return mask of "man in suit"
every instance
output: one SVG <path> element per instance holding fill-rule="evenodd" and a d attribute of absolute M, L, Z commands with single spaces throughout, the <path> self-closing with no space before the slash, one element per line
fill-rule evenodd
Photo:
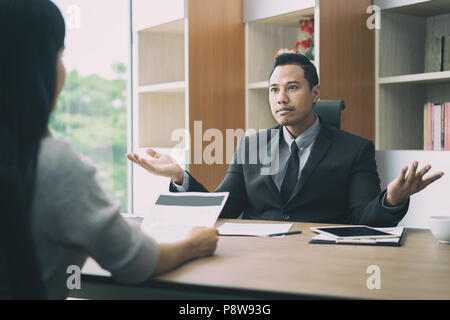
<path fill-rule="evenodd" d="M 221 214 L 221 218 L 235 218 L 243 213 L 243 218 L 250 219 L 355 224 L 378 226 L 388 226 L 397 225 L 407 212 L 411 195 L 421 190 L 442 176 L 443 172 L 436 173 L 425 179 L 423 177 L 430 169 L 429 164 L 417 172 L 418 163 L 414 161 L 406 177 L 408 167 L 403 168 L 398 177 L 390 183 L 386 190 L 381 191 L 376 167 L 374 146 L 372 142 L 347 132 L 326 126 L 314 112 L 314 106 L 320 95 L 320 88 L 316 68 L 304 55 L 288 52 L 277 56 L 269 81 L 269 98 L 272 113 L 279 126 L 247 137 L 240 140 L 227 174 L 215 192 L 229 192 L 229 198 Z M 127 154 L 128 159 L 140 165 L 152 173 L 172 178 L 169 191 L 208 192 L 205 188 L 188 173 L 183 170 L 172 158 L 149 149 L 147 152 L 151 159 L 145 159 L 134 154 Z M 256 161 L 251 161 L 252 156 L 260 154 L 261 148 L 263 156 Z M 251 147 L 257 146 L 255 151 Z"/>

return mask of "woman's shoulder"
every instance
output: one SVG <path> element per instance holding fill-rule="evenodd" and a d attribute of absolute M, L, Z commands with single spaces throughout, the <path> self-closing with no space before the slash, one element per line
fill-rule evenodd
<path fill-rule="evenodd" d="M 108 196 L 103 190 L 96 176 L 96 171 L 93 164 L 77 150 L 73 143 L 67 140 L 47 136 L 41 140 L 37 166 L 33 213 L 36 215 L 38 232 L 42 232 L 47 238 L 60 243 L 64 243 L 86 248 L 97 232 L 117 215 L 120 211 L 120 204 Z"/>
<path fill-rule="evenodd" d="M 73 175 L 74 173 L 78 175 L 85 173 L 91 175 L 96 171 L 95 167 L 86 156 L 85 156 L 77 149 L 73 143 L 68 140 L 60 138 L 56 138 L 51 136 L 47 136 L 41 140 L 38 159 L 38 173 L 40 172 L 57 174 L 61 176 Z"/>

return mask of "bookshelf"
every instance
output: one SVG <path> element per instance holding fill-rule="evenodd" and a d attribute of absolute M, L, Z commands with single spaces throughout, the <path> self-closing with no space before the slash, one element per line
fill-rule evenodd
<path fill-rule="evenodd" d="M 431 174 L 442 170 L 446 175 L 419 193 L 412 196 L 408 213 L 399 224 L 415 228 L 429 228 L 429 216 L 438 215 L 449 215 L 448 210 L 450 203 L 448 196 L 449 184 L 447 176 L 450 172 L 450 153 L 445 151 L 437 151 L 423 150 L 423 107 L 426 102 L 442 102 L 450 101 L 450 71 L 425 72 L 425 38 L 431 36 L 443 36 L 450 35 L 450 0 L 375 0 L 374 4 L 379 5 L 381 9 L 381 29 L 376 31 L 375 52 L 376 85 L 375 90 L 376 106 L 375 110 L 376 146 L 376 160 L 382 188 L 386 188 L 389 183 L 396 178 L 403 167 L 411 165 L 412 161 L 417 160 L 421 169 L 426 163 L 432 165 Z"/>
<path fill-rule="evenodd" d="M 243 20 L 245 24 L 246 46 L 246 130 L 253 129 L 257 130 L 270 128 L 276 125 L 270 109 L 268 94 L 268 78 L 273 66 L 275 52 L 282 48 L 294 48 L 295 43 L 298 39 L 298 21 L 302 18 L 315 18 L 315 30 L 314 34 L 315 50 L 314 54 L 315 58 L 314 64 L 318 67 L 319 45 L 318 37 L 319 33 L 319 11 L 315 0 L 297 1 L 277 1 L 276 5 L 268 0 L 244 0 Z"/>
<path fill-rule="evenodd" d="M 379 78 L 379 85 L 400 84 L 427 84 L 446 83 L 450 82 L 450 71 L 443 71 L 439 72 L 422 73 L 406 75 Z"/>
<path fill-rule="evenodd" d="M 152 1 L 144 0 L 133 0 L 132 22 L 133 42 L 133 98 L 132 123 L 133 151 L 144 157 L 148 157 L 145 152 L 147 148 L 152 148 L 159 152 L 171 155 L 183 166 L 187 169 L 186 160 L 189 150 L 184 138 L 181 142 L 171 140 L 172 134 L 177 128 L 185 132 L 188 127 L 188 117 L 189 103 L 188 99 L 189 85 L 187 74 L 188 44 L 187 30 L 188 22 L 185 12 L 185 0 L 169 0 L 157 6 L 152 5 Z M 133 179 L 133 213 L 145 214 L 151 206 L 158 194 L 167 192 L 169 179 L 152 175 L 138 165 L 133 165 L 132 175 Z"/>
<path fill-rule="evenodd" d="M 245 83 L 244 66 L 244 28 L 242 22 L 242 0 L 166 0 L 157 4 L 153 1 L 143 0 L 133 0 L 132 22 L 133 42 L 133 88 L 132 131 L 133 151 L 145 157 L 145 149 L 152 148 L 161 153 L 171 155 L 182 166 L 187 169 L 209 190 L 213 190 L 224 177 L 228 165 L 189 164 L 189 160 L 194 161 L 193 151 L 199 138 L 201 150 L 209 144 L 203 140 L 204 131 L 210 128 L 219 129 L 225 137 L 225 129 L 244 128 L 244 87 Z M 137 213 L 146 213 L 159 193 L 168 192 L 169 179 L 152 175 L 136 165 L 132 169 L 133 183 L 133 210 Z M 195 121 L 201 121 L 203 133 L 194 132 Z"/>
<path fill-rule="evenodd" d="M 171 22 L 137 31 L 138 45 L 138 88 L 137 109 L 138 117 L 138 135 L 137 144 L 138 148 L 186 148 L 185 143 L 172 140 L 172 133 L 176 130 L 183 130 L 187 129 L 186 112 L 189 106 L 186 97 L 188 86 L 185 75 L 187 52 L 185 48 L 185 29 L 186 19 L 180 19 Z M 177 159 L 181 162 L 185 162 L 184 159 Z"/>
<path fill-rule="evenodd" d="M 423 107 L 426 102 L 445 102 L 450 101 L 450 71 L 425 72 L 425 38 L 435 36 L 450 36 L 450 2 L 438 0 L 427 1 L 417 0 L 404 1 L 386 1 L 380 0 L 374 2 L 381 7 L 381 29 L 376 31 L 376 149 L 381 150 L 423 150 Z"/>

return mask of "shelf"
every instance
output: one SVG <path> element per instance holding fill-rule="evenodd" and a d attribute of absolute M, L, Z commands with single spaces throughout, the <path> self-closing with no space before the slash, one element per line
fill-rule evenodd
<path fill-rule="evenodd" d="M 298 21 L 302 18 L 309 17 L 313 17 L 314 15 L 314 7 L 310 7 L 312 8 L 306 8 L 306 9 L 290 13 L 276 16 L 255 21 L 253 23 L 273 24 L 274 25 L 282 25 L 286 26 L 294 24 L 298 24 Z"/>
<path fill-rule="evenodd" d="M 138 46 L 137 51 L 139 64 L 138 83 L 139 87 L 145 90 L 159 90 L 158 86 L 162 84 L 178 82 L 185 80 L 185 61 L 186 57 L 185 48 L 185 43 L 184 20 L 177 21 L 154 27 L 144 30 L 138 32 Z M 155 88 L 149 87 L 155 85 Z M 180 89 L 179 85 L 176 89 Z"/>
<path fill-rule="evenodd" d="M 415 83 L 420 84 L 443 83 L 450 82 L 450 71 L 446 71 L 442 72 L 436 72 L 428 73 L 414 74 L 398 76 L 386 77 L 379 78 L 379 84 L 383 85 L 386 84 L 413 84 Z"/>
<path fill-rule="evenodd" d="M 156 6 L 154 1 L 144 0 L 133 0 L 132 7 L 132 17 L 133 31 L 139 31 L 160 26 L 163 26 L 169 23 L 183 19 L 186 15 L 185 0 L 167 0 L 159 2 Z"/>
<path fill-rule="evenodd" d="M 280 17 L 281 17 L 282 22 L 287 21 L 293 16 L 293 19 L 297 18 L 299 13 L 303 15 L 313 14 L 316 0 L 286 1 L 260 0 L 243 0 L 243 22 L 246 23 L 258 21 L 263 21 L 275 23 L 279 23 Z"/>
<path fill-rule="evenodd" d="M 171 82 L 158 84 L 143 86 L 138 87 L 138 92 L 141 93 L 162 92 L 168 92 L 166 93 L 175 92 L 184 92 L 184 91 L 186 87 L 186 82 L 184 81 L 180 81 L 176 82 Z"/>
<path fill-rule="evenodd" d="M 253 130 L 267 129 L 273 127 L 277 124 L 271 112 L 269 101 L 269 90 L 261 90 L 266 88 L 258 88 L 259 90 L 248 90 L 247 97 L 248 101 L 247 110 L 248 114 L 247 118 L 246 129 L 255 129 Z"/>
<path fill-rule="evenodd" d="M 416 16 L 427 17 L 448 13 L 450 12 L 450 1 L 446 0 L 434 0 L 430 1 L 426 0 L 401 0 L 391 1 L 387 4 L 385 0 L 375 0 L 373 4 L 380 6 L 383 11 L 403 14 Z"/>
<path fill-rule="evenodd" d="M 181 20 L 178 20 L 160 25 L 154 26 L 140 31 L 143 32 L 166 34 L 174 34 L 183 35 L 185 30 L 185 20 L 183 19 L 179 19 Z"/>
<path fill-rule="evenodd" d="M 196 153 L 188 138 L 197 134 L 189 124 L 202 120 L 203 128 L 217 128 L 225 133 L 226 128 L 244 128 L 244 87 L 235 84 L 245 83 L 244 36 L 244 27 L 242 23 L 242 1 L 204 0 L 197 1 L 169 0 L 159 2 L 146 0 L 133 0 L 133 13 L 138 16 L 137 22 L 133 15 L 133 62 L 134 75 L 133 84 L 133 148 L 141 148 L 151 147 L 162 153 L 170 154 L 183 166 Z M 136 166 L 133 176 L 134 194 L 134 210 L 139 212 L 152 205 L 152 198 L 140 190 L 151 188 L 153 195 L 167 190 L 167 179 L 148 174 Z M 225 166 L 209 166 L 206 162 L 190 167 L 192 173 L 199 179 L 206 188 L 213 189 L 223 178 Z M 134 2 L 140 3 L 140 7 L 136 9 Z"/>
<path fill-rule="evenodd" d="M 138 125 L 139 129 L 139 140 L 138 147 L 145 146 L 157 146 L 161 148 L 185 147 L 183 140 L 172 141 L 172 134 L 176 140 L 181 136 L 184 140 L 186 136 L 185 131 L 186 125 L 185 121 L 186 117 L 185 96 L 183 92 L 147 92 L 143 93 L 139 93 L 139 121 Z"/>
<path fill-rule="evenodd" d="M 441 102 L 450 101 L 450 71 L 434 72 L 425 72 L 425 45 L 427 37 L 441 37 L 450 34 L 449 14 L 450 6 L 450 1 L 441 1 L 391 0 L 381 13 L 382 29 L 378 30 L 377 50 L 378 60 L 377 98 L 376 117 L 376 150 L 412 150 L 423 151 L 423 133 L 424 129 L 423 118 L 423 105 L 428 102 Z"/>
<path fill-rule="evenodd" d="M 262 81 L 258 82 L 254 82 L 248 83 L 248 89 L 267 89 L 269 87 L 268 82 L 269 81 Z"/>
<path fill-rule="evenodd" d="M 253 129 L 257 130 L 271 128 L 277 124 L 272 115 L 269 103 L 269 76 L 273 67 L 275 54 L 282 48 L 294 48 L 296 43 L 299 39 L 299 32 L 298 23 L 301 18 L 315 17 L 316 29 L 315 40 L 318 41 L 319 23 L 318 13 L 314 7 L 315 1 L 289 1 L 291 7 L 282 10 L 279 8 L 288 3 L 283 1 L 279 4 L 270 0 L 244 0 L 244 20 L 246 27 L 246 91 L 246 129 Z M 314 56 L 318 57 L 318 43 L 316 43 Z"/>
<path fill-rule="evenodd" d="M 251 83 L 256 82 L 267 81 L 273 66 L 275 54 L 282 48 L 294 48 L 295 44 L 298 39 L 298 20 L 300 17 L 296 16 L 295 20 L 283 23 L 279 20 L 280 23 L 276 24 L 272 22 L 266 23 L 267 20 L 249 23 L 247 25 L 247 48 L 248 70 L 248 81 Z M 314 61 L 311 62 L 315 65 Z"/>

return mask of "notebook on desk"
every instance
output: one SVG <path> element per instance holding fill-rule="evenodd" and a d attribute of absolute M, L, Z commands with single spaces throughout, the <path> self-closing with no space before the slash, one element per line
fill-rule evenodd
<path fill-rule="evenodd" d="M 309 243 L 314 244 L 337 244 L 364 245 L 387 246 L 402 246 L 405 237 L 406 231 L 406 227 L 396 227 L 394 228 L 373 228 L 378 230 L 394 234 L 396 237 L 391 238 L 375 239 L 350 239 L 352 240 L 344 239 L 336 239 L 323 234 L 318 234 L 311 239 Z"/>

